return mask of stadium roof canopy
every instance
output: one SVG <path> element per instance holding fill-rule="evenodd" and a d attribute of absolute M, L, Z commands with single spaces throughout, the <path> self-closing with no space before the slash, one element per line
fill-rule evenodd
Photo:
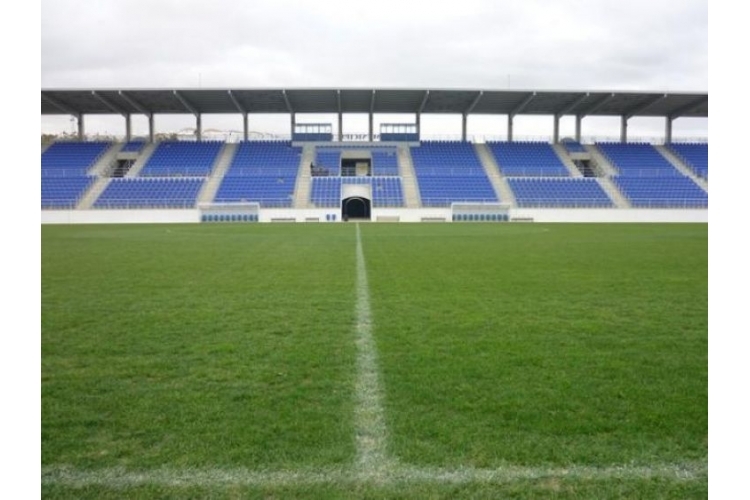
<path fill-rule="evenodd" d="M 644 92 L 622 91 L 473 90 L 383 89 L 329 89 L 315 88 L 259 89 L 226 88 L 220 89 L 41 89 L 41 115 L 132 114 L 193 114 L 280 113 L 442 113 L 471 115 L 555 115 L 645 117 L 708 117 L 708 93 Z"/>

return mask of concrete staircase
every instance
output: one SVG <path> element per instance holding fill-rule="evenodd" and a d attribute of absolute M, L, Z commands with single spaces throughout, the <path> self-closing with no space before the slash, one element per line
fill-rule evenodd
<path fill-rule="evenodd" d="M 235 155 L 238 148 L 238 143 L 225 143 L 222 148 L 213 166 L 211 174 L 204 183 L 197 198 L 197 204 L 212 203 L 224 177 Z"/>
<path fill-rule="evenodd" d="M 159 144 L 157 142 L 153 142 L 146 145 L 142 150 L 136 161 L 130 169 L 125 176 L 126 178 L 137 177 L 140 172 L 143 168 Z"/>
<path fill-rule="evenodd" d="M 598 177 L 596 179 L 600 186 L 617 208 L 631 208 L 629 201 L 624 197 L 610 177 Z"/>
<path fill-rule="evenodd" d="M 87 191 L 77 204 L 76 209 L 83 210 L 91 209 L 98 198 L 107 188 L 111 181 L 111 177 L 99 177 Z"/>
<path fill-rule="evenodd" d="M 113 143 L 110 147 L 89 170 L 89 175 L 92 175 L 109 177 L 116 163 L 116 156 L 121 151 L 124 146 L 124 143 Z"/>
<path fill-rule="evenodd" d="M 96 180 L 81 198 L 76 206 L 76 209 L 83 210 L 91 209 L 98 198 L 104 191 L 111 182 L 111 174 L 116 165 L 116 155 L 124 148 L 124 143 L 113 143 L 110 147 L 89 170 L 89 175 L 96 176 Z"/>
<path fill-rule="evenodd" d="M 619 174 L 614 167 L 599 150 L 595 145 L 585 144 L 584 149 L 590 154 L 591 160 L 591 166 L 598 176 L 597 181 L 606 194 L 617 208 L 629 208 L 632 206 L 612 180 L 611 177 Z"/>
<path fill-rule="evenodd" d="M 555 152 L 565 166 L 568 170 L 571 177 L 583 177 L 583 173 L 577 168 L 573 161 L 570 157 L 567 150 L 563 145 L 558 143 L 559 144 L 553 144 L 552 147 Z"/>
<path fill-rule="evenodd" d="M 618 175 L 617 171 L 614 167 L 604 156 L 595 145 L 590 145 L 588 144 L 583 147 L 591 156 L 591 162 L 593 167 L 603 176 L 611 176 Z"/>
<path fill-rule="evenodd" d="M 482 164 L 499 200 L 503 203 L 508 203 L 512 207 L 517 207 L 517 203 L 513 192 L 506 178 L 500 175 L 500 171 L 494 156 L 491 152 L 486 144 L 475 143 L 474 145 L 477 156 Z"/>
<path fill-rule="evenodd" d="M 296 181 L 292 206 L 295 208 L 309 208 L 310 204 L 310 197 L 312 181 L 311 174 L 311 165 L 315 158 L 315 146 L 311 144 L 305 144 L 303 147 Z"/>
<path fill-rule="evenodd" d="M 399 175 L 401 176 L 402 186 L 406 208 L 419 208 L 422 206 L 421 197 L 409 147 L 410 146 L 403 144 L 397 146 L 397 155 L 399 170 Z"/>
<path fill-rule="evenodd" d="M 706 180 L 699 177 L 675 155 L 665 146 L 653 146 L 680 172 L 690 178 L 706 192 L 708 192 L 708 184 Z"/>

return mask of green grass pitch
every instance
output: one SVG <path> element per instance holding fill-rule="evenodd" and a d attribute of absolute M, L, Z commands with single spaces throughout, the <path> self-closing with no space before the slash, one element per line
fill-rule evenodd
<path fill-rule="evenodd" d="M 355 342 L 357 286 L 356 233 L 354 224 L 306 225 L 216 225 L 42 226 L 42 492 L 50 498 L 192 497 L 435 498 L 475 497 L 546 498 L 658 497 L 699 498 L 707 496 L 708 408 L 708 229 L 706 224 L 361 224 L 389 455 L 395 471 L 440 470 L 523 468 L 529 471 L 573 468 L 640 467 L 646 472 L 637 477 L 524 477 L 501 481 L 357 481 L 346 475 L 357 459 L 355 383 L 358 369 Z M 230 471 L 298 473 L 302 479 L 263 483 L 220 481 L 211 484 L 168 482 L 128 484 L 106 479 L 112 470 L 148 474 Z M 700 474 L 686 479 L 647 474 L 652 468 L 699 464 Z M 334 471 L 331 481 L 304 480 L 316 471 Z M 66 471 L 98 479 L 89 481 L 61 480 Z"/>

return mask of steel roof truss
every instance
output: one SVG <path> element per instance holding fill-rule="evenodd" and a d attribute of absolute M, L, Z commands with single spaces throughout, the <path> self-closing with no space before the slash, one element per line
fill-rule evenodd
<path fill-rule="evenodd" d="M 179 91 L 173 89 L 173 94 L 189 112 L 196 116 L 200 114 L 191 103 L 189 103 L 187 99 L 181 95 Z"/>

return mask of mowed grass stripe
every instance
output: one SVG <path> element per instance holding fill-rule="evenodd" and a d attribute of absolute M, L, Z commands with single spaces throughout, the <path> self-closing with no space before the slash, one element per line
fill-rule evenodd
<path fill-rule="evenodd" d="M 389 425 L 390 453 L 399 461 L 420 467 L 492 469 L 507 464 L 532 467 L 626 463 L 680 463 L 707 457 L 707 225 L 548 225 L 448 224 L 444 225 L 363 225 L 362 238 L 367 251 L 371 296 L 381 372 L 387 391 L 384 402 Z"/>
<path fill-rule="evenodd" d="M 352 339 L 355 305 L 355 262 L 353 230 L 348 226 L 302 226 L 246 225 L 175 226 L 42 226 L 42 464 L 66 464 L 77 468 L 144 467 L 315 467 L 353 462 L 355 457 L 352 390 L 354 386 L 356 354 Z"/>

